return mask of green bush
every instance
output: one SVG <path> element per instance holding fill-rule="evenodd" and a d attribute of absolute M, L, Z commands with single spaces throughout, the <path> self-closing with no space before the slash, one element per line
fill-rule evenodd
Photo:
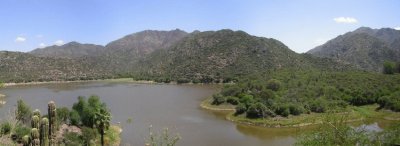
<path fill-rule="evenodd" d="M 318 99 L 317 99 L 313 101 L 308 105 L 310 105 L 310 109 L 312 112 L 321 113 L 325 112 L 327 109 L 328 105 L 326 100 L 320 98 Z"/>
<path fill-rule="evenodd" d="M 70 124 L 78 126 L 82 123 L 80 123 L 81 119 L 79 114 L 76 110 L 72 110 L 70 113 Z"/>
<path fill-rule="evenodd" d="M 217 105 L 219 105 L 226 102 L 226 101 L 225 97 L 220 94 L 214 94 L 213 96 L 213 100 L 212 104 Z"/>
<path fill-rule="evenodd" d="M 288 117 L 290 115 L 290 111 L 289 107 L 285 104 L 281 105 L 280 105 L 276 107 L 275 112 L 277 115 L 280 115 L 284 117 Z"/>
<path fill-rule="evenodd" d="M 179 84 L 189 83 L 191 81 L 189 79 L 183 78 L 179 78 L 177 81 L 178 85 Z"/>
<path fill-rule="evenodd" d="M 289 107 L 290 114 L 295 115 L 299 115 L 303 113 L 304 113 L 305 110 L 304 107 L 298 104 L 291 104 Z"/>
<path fill-rule="evenodd" d="M 5 135 L 10 133 L 12 128 L 12 126 L 10 122 L 3 122 L 5 123 L 1 123 L 0 128 L 0 135 Z"/>
<path fill-rule="evenodd" d="M 394 62 L 385 61 L 384 63 L 383 72 L 385 74 L 394 74 L 396 71 L 396 66 Z"/>
<path fill-rule="evenodd" d="M 32 129 L 21 124 L 17 124 L 15 128 L 15 134 L 17 141 L 21 140 L 23 136 L 28 135 L 30 134 L 31 130 Z"/>
<path fill-rule="evenodd" d="M 57 119 L 58 119 L 57 121 L 61 123 L 67 123 L 70 118 L 70 112 L 68 108 L 67 107 L 63 107 L 61 108 L 57 108 L 56 113 L 57 111 Z"/>
<path fill-rule="evenodd" d="M 267 88 L 273 90 L 274 91 L 278 91 L 279 90 L 281 86 L 281 82 L 279 80 L 273 79 L 271 79 L 267 81 Z"/>
<path fill-rule="evenodd" d="M 235 105 L 239 104 L 239 98 L 231 96 L 227 96 L 229 97 L 226 97 L 227 103 L 229 103 L 233 105 Z"/>
<path fill-rule="evenodd" d="M 236 106 L 235 110 L 236 109 L 235 115 L 239 115 L 245 113 L 247 110 L 246 105 L 242 103 L 240 103 Z"/>

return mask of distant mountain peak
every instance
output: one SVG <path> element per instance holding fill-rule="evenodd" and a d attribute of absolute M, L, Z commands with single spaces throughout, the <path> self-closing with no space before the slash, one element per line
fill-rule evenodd
<path fill-rule="evenodd" d="M 383 61 L 400 61 L 400 31 L 390 28 L 373 29 L 368 27 L 361 27 L 353 31 L 337 37 L 320 46 L 314 48 L 307 52 L 316 56 L 336 59 L 339 60 L 354 64 L 355 65 L 362 69 L 374 71 L 380 71 L 382 67 Z"/>
<path fill-rule="evenodd" d="M 100 54 L 104 49 L 104 46 L 91 44 L 84 44 L 74 41 L 66 43 L 60 46 L 55 45 L 46 47 L 44 48 L 39 48 L 31 51 L 30 54 L 41 57 L 46 57 L 65 58 L 74 58 L 86 56 L 96 56 Z"/>

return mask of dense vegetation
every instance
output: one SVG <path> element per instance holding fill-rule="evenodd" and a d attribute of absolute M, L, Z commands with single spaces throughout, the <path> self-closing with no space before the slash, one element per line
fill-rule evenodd
<path fill-rule="evenodd" d="M 85 44 L 69 43 L 56 48 L 62 51 L 47 52 L 48 49 L 42 49 L 44 52 L 34 55 L 26 53 L 12 52 L 0 52 L 0 80 L 7 82 L 57 81 L 82 80 L 127 77 L 132 77 L 138 80 L 151 80 L 159 82 L 168 82 L 173 81 L 181 83 L 191 82 L 196 83 L 229 82 L 234 81 L 243 76 L 254 73 L 263 73 L 283 68 L 312 69 L 346 70 L 350 68 L 349 65 L 328 59 L 315 57 L 305 54 L 297 54 L 291 50 L 281 42 L 275 39 L 252 36 L 242 31 L 222 30 L 218 31 L 196 32 L 188 34 L 179 30 L 171 31 L 146 31 L 129 35 L 119 40 L 111 42 L 98 54 L 85 55 L 89 50 L 80 52 L 76 51 L 73 58 L 69 53 L 63 55 L 57 54 L 80 48 L 86 48 Z"/>
<path fill-rule="evenodd" d="M 320 58 L 305 54 L 298 54 L 294 52 L 281 42 L 275 39 L 252 36 L 243 31 L 222 30 L 218 31 L 210 31 L 193 34 L 186 37 L 168 49 L 160 50 L 155 51 L 137 65 L 138 72 L 132 75 L 135 79 L 154 80 L 161 82 L 176 81 L 180 83 L 185 83 L 189 82 L 196 83 L 225 83 L 238 80 L 240 78 L 252 74 L 261 74 L 284 68 L 303 69 L 349 70 L 350 66 L 328 59 Z"/>
<path fill-rule="evenodd" d="M 389 75 L 374 73 L 349 71 L 341 72 L 336 72 L 316 70 L 301 71 L 289 70 L 281 70 L 259 76 L 254 75 L 235 84 L 226 85 L 220 93 L 213 95 L 213 104 L 217 105 L 224 104 L 228 104 L 235 105 L 236 109 L 236 115 L 243 115 L 249 118 L 262 118 L 280 116 L 286 117 L 292 115 L 308 114 L 312 112 L 319 113 L 323 113 L 329 111 L 344 111 L 349 105 L 358 106 L 378 103 L 381 109 L 389 109 L 395 111 L 400 111 L 400 74 Z"/>
<path fill-rule="evenodd" d="M 336 116 L 332 114 L 326 116 L 322 124 L 312 131 L 302 134 L 298 139 L 295 145 L 314 146 L 322 146 L 320 145 L 329 146 L 335 146 L 339 145 L 343 146 L 352 145 L 357 145 L 380 146 L 385 146 L 400 145 L 400 124 L 398 123 L 390 126 L 382 131 L 369 130 L 362 127 L 355 127 L 351 126 L 346 123 L 346 115 L 340 116 Z"/>
<path fill-rule="evenodd" d="M 10 136 L 13 141 L 8 141 L 8 144 L 14 143 L 20 143 L 27 146 L 30 145 L 87 145 L 110 145 L 119 143 L 119 133 L 118 129 L 110 127 L 111 116 L 106 104 L 101 102 L 98 96 L 91 96 L 86 101 L 85 97 L 78 97 L 78 102 L 74 104 L 72 110 L 65 107 L 57 108 L 54 102 L 49 102 L 48 107 L 48 114 L 43 116 L 39 110 L 32 111 L 30 107 L 22 100 L 18 100 L 15 118 L 11 117 L 0 125 L 1 136 Z M 1 144 L 7 144 L 7 141 L 1 141 Z"/>

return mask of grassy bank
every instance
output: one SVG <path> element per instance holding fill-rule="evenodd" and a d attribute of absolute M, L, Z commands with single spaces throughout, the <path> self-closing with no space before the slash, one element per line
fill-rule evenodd
<path fill-rule="evenodd" d="M 378 105 L 376 104 L 372 105 L 360 106 L 351 106 L 346 109 L 346 112 L 336 113 L 318 113 L 302 114 L 297 116 L 291 115 L 287 117 L 283 117 L 279 116 L 271 118 L 265 118 L 251 119 L 247 118 L 243 115 L 236 116 L 234 115 L 235 111 L 235 107 L 229 104 L 213 105 L 211 103 L 213 98 L 209 97 L 201 102 L 200 106 L 205 109 L 209 110 L 220 111 L 230 111 L 226 116 L 227 120 L 242 124 L 257 126 L 266 127 L 274 127 L 278 128 L 283 127 L 300 127 L 313 125 L 322 123 L 323 119 L 327 116 L 332 116 L 332 114 L 337 115 L 343 115 L 343 116 L 347 122 L 352 122 L 364 120 L 368 118 L 389 120 L 400 121 L 400 113 L 398 113 L 386 110 L 381 110 L 377 111 Z"/>

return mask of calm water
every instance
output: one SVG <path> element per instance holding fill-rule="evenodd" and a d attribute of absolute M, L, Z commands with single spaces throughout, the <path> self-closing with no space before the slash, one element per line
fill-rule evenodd
<path fill-rule="evenodd" d="M 179 145 L 202 146 L 227 146 L 244 145 L 248 146 L 267 145 L 277 145 L 281 146 L 290 145 L 295 142 L 295 136 L 305 129 L 275 128 L 263 128 L 240 125 L 224 120 L 225 113 L 208 111 L 200 108 L 199 103 L 206 97 L 211 95 L 217 91 L 218 87 L 211 85 L 165 85 L 122 83 L 98 82 L 90 82 L 88 83 L 73 83 L 21 86 L 17 86 L 0 89 L 0 93 L 5 94 L 5 98 L 6 104 L 0 106 L 0 115 L 3 120 L 6 117 L 11 109 L 15 109 L 16 101 L 20 98 L 24 99 L 33 109 L 38 108 L 44 113 L 47 113 L 47 102 L 51 100 L 55 101 L 58 107 L 66 106 L 70 108 L 74 102 L 76 102 L 78 96 L 89 96 L 94 94 L 100 96 L 101 100 L 107 103 L 107 105 L 111 110 L 113 116 L 112 121 L 115 124 L 119 122 L 123 128 L 122 137 L 122 145 L 143 145 L 148 134 L 149 126 L 152 125 L 154 131 L 159 131 L 167 127 L 173 132 L 177 132 L 182 138 L 178 143 Z M 131 123 L 126 122 L 129 118 L 133 119 Z"/>

